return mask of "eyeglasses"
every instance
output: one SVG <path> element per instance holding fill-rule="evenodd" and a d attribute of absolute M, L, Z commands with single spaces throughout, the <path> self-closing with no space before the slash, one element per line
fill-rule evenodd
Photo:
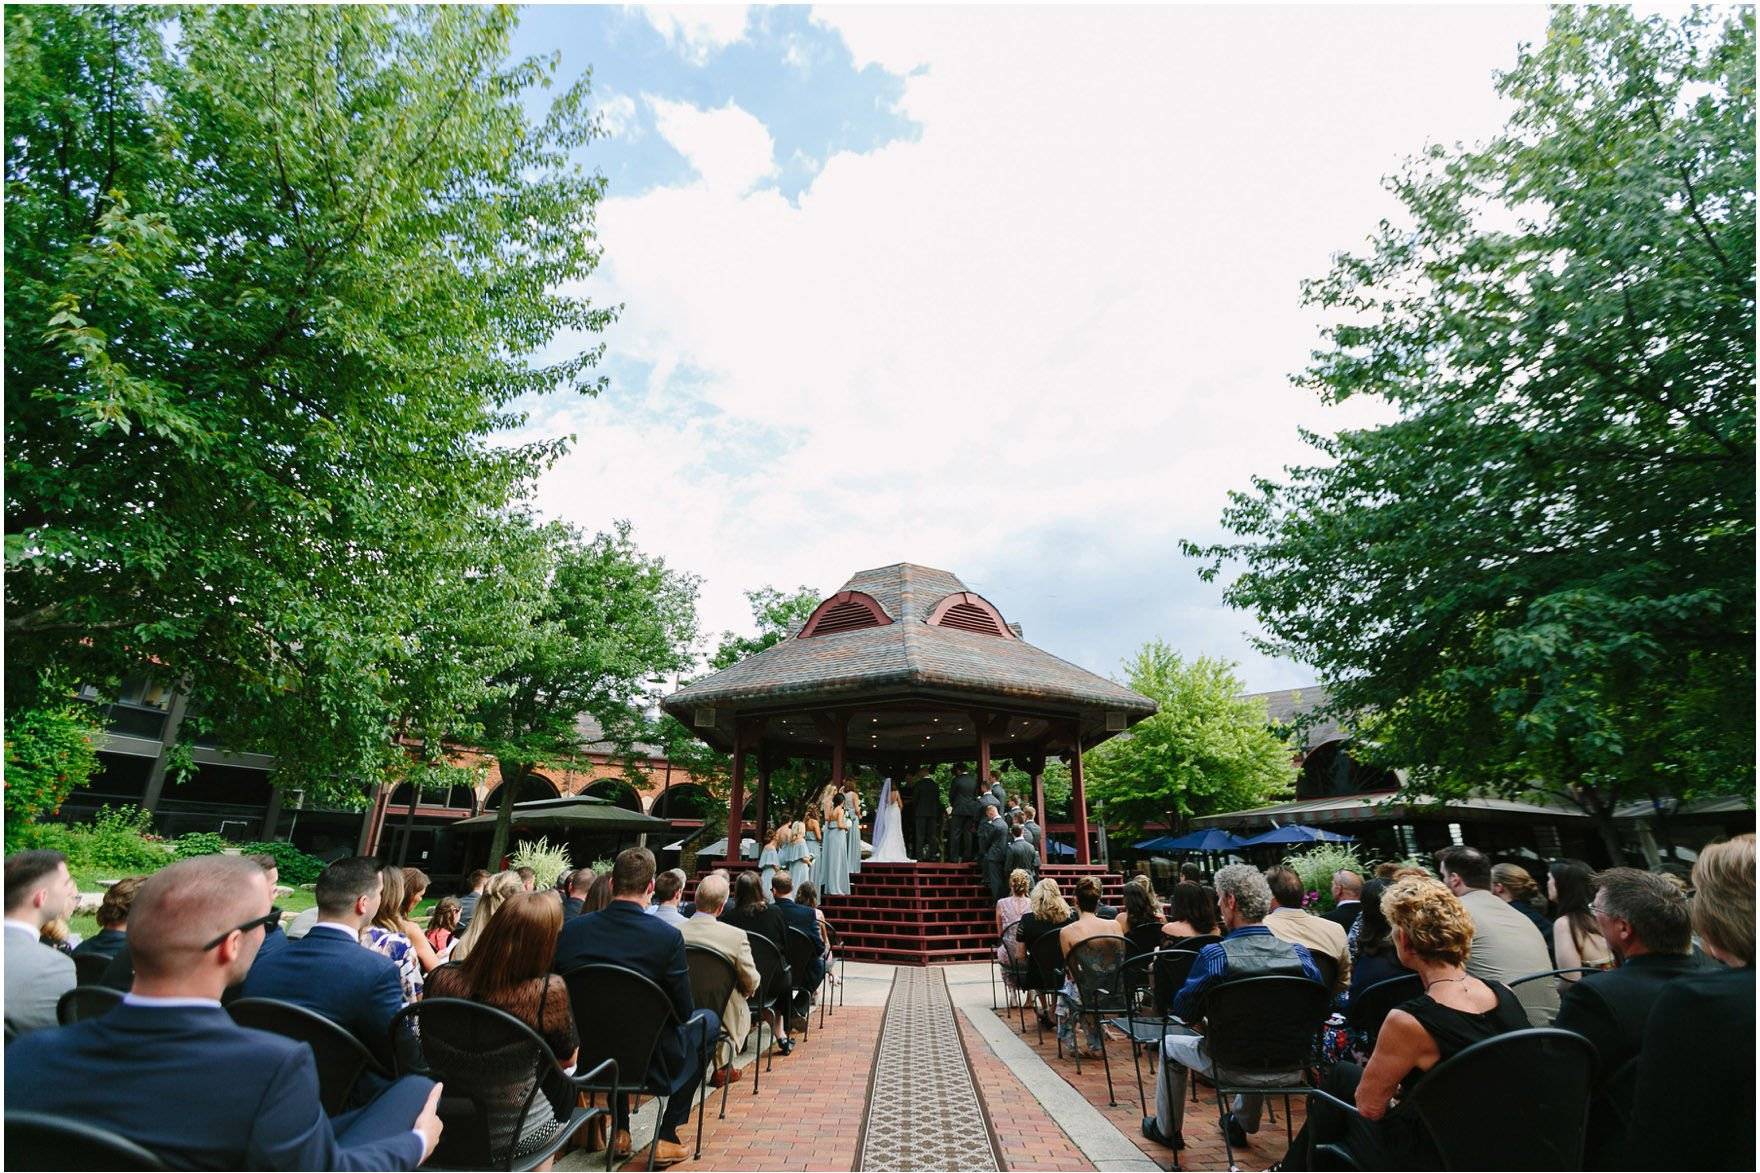
<path fill-rule="evenodd" d="M 1588 906 L 1588 910 L 1594 915 L 1608 918 L 1609 919 L 1623 919 L 1603 905 L 1596 903 L 1592 903 Z"/>
<path fill-rule="evenodd" d="M 216 948 L 234 932 L 248 933 L 258 928 L 271 929 L 278 925 L 282 917 L 282 910 L 278 907 L 272 907 L 266 915 L 253 919 L 224 932 L 202 947 L 204 952 Z"/>

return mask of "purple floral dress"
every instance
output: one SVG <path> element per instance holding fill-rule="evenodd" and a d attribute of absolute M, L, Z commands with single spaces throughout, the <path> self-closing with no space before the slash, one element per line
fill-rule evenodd
<path fill-rule="evenodd" d="M 406 935 L 388 930 L 376 925 L 370 925 L 364 931 L 362 941 L 363 946 L 383 955 L 397 964 L 405 1004 L 421 999 L 423 991 L 423 977 L 416 951 Z"/>

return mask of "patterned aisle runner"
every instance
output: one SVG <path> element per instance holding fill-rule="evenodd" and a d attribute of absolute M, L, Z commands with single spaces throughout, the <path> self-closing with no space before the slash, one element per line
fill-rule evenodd
<path fill-rule="evenodd" d="M 883 1022 L 856 1170 L 907 1170 L 997 1171 L 1003 1169 L 990 1123 L 963 1049 L 943 971 L 937 968 L 897 967 Z"/>

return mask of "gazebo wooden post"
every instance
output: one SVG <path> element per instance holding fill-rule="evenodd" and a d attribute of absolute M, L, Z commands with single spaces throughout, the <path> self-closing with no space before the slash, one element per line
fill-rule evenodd
<path fill-rule="evenodd" d="M 989 789 L 990 757 L 991 740 L 990 736 L 988 714 L 981 712 L 973 712 L 973 718 L 977 733 L 977 754 L 976 773 L 979 791 L 980 806 L 985 800 Z"/>
<path fill-rule="evenodd" d="M 1072 722 L 1072 752 L 1071 763 L 1072 797 L 1072 814 L 1074 819 L 1077 839 L 1076 850 L 1076 862 L 1080 865 L 1088 865 L 1091 861 L 1088 818 L 1085 803 L 1085 790 L 1083 769 L 1080 719 Z"/>
<path fill-rule="evenodd" d="M 833 732 L 832 755 L 832 782 L 836 788 L 835 793 L 842 793 L 845 776 L 848 720 L 844 714 L 834 714 L 831 718 Z"/>
<path fill-rule="evenodd" d="M 743 723 L 736 723 L 731 772 L 730 808 L 727 822 L 728 834 L 728 843 L 726 859 L 736 862 L 741 859 L 740 849 L 743 836 L 744 781 L 747 744 L 747 732 Z"/>
<path fill-rule="evenodd" d="M 1048 860 L 1048 835 L 1045 829 L 1049 823 L 1049 817 L 1044 804 L 1044 793 L 1043 778 L 1045 762 L 1045 756 L 1041 753 L 1033 756 L 1030 762 L 1034 813 L 1040 827 L 1037 847 L 1041 866 Z"/>
<path fill-rule="evenodd" d="M 770 779 L 772 768 L 771 756 L 767 747 L 760 746 L 758 757 L 758 840 L 761 846 L 769 837 L 769 817 Z"/>

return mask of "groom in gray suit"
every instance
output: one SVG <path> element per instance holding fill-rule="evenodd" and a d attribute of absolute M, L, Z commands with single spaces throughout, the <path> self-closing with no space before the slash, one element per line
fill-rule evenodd
<path fill-rule="evenodd" d="M 72 914 L 78 894 L 62 853 L 43 849 L 18 852 L 4 860 L 5 943 L 4 958 L 5 1025 L 18 1034 L 58 1026 L 56 1008 L 60 996 L 78 983 L 72 958 L 40 942 L 41 928 L 49 922 Z"/>

